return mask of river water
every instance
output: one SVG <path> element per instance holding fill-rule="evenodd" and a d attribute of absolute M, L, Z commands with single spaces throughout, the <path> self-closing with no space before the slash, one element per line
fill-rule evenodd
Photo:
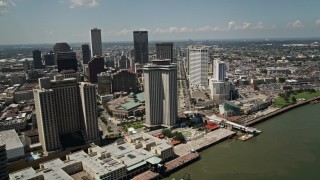
<path fill-rule="evenodd" d="M 299 180 L 320 179 L 320 102 L 319 104 L 303 106 L 268 120 L 256 126 L 257 128 L 263 130 L 262 134 L 247 141 L 243 142 L 239 140 L 233 139 L 228 140 L 202 151 L 200 160 L 182 169 L 171 175 L 168 179 L 181 179 L 185 173 L 190 174 L 191 179 L 200 180 L 258 180 L 291 180 L 295 179 Z"/>

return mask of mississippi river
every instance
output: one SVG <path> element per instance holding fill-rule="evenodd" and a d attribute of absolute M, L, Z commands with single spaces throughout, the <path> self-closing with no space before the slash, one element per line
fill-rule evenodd
<path fill-rule="evenodd" d="M 295 179 L 299 180 L 320 179 L 320 104 L 308 105 L 294 109 L 290 111 L 268 120 L 256 126 L 257 128 L 263 130 L 262 134 L 245 142 L 235 139 L 231 139 L 209 148 L 200 153 L 202 158 L 198 161 L 182 169 L 171 175 L 168 179 L 181 179 L 185 173 L 190 174 L 191 179 L 198 180 L 206 179 L 211 180 L 291 180 Z"/>

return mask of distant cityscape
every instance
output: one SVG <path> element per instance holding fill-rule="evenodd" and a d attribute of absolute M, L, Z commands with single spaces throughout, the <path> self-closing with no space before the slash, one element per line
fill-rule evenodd
<path fill-rule="evenodd" d="M 148 31 L 132 31 L 133 42 L 102 43 L 101 29 L 93 27 L 90 31 L 90 43 L 77 43 L 59 42 L 55 44 L 37 45 L 0 45 L 0 52 L 0 171 L 0 179 L 111 179 L 158 179 L 168 177 L 171 173 L 200 158 L 199 152 L 215 144 L 230 138 L 245 141 L 259 135 L 263 131 L 253 126 L 272 117 L 302 105 L 318 103 L 320 98 L 320 47 L 317 39 L 279 40 L 266 39 L 258 40 L 213 41 L 209 40 L 198 41 L 194 40 L 167 42 L 150 42 Z M 188 179 L 188 174 L 182 179 Z"/>

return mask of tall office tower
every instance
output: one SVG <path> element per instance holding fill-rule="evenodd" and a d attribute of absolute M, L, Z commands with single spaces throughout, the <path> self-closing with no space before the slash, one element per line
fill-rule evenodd
<path fill-rule="evenodd" d="M 78 64 L 77 63 L 76 53 L 71 51 L 69 52 L 57 52 L 56 55 L 57 60 L 58 72 L 61 72 L 63 70 L 72 70 L 77 71 Z"/>
<path fill-rule="evenodd" d="M 81 46 L 82 50 L 82 60 L 83 58 L 82 64 L 88 64 L 88 62 L 89 62 L 91 58 L 91 54 L 90 49 L 88 44 L 84 44 Z"/>
<path fill-rule="evenodd" d="M 163 125 L 169 127 L 175 125 L 177 117 L 177 112 L 178 108 L 177 101 L 177 66 L 174 64 L 170 64 L 170 60 L 154 60 L 149 64 L 148 64 L 143 67 L 144 79 L 144 93 L 145 97 L 146 125 L 150 127 Z"/>
<path fill-rule="evenodd" d="M 100 56 L 95 56 L 88 62 L 89 78 L 89 82 L 92 83 L 96 83 L 97 81 L 97 74 L 98 74 L 104 71 L 104 58 Z"/>
<path fill-rule="evenodd" d="M 66 43 L 64 42 L 60 43 L 56 43 L 53 48 L 54 58 L 54 64 L 57 65 L 57 53 L 60 52 L 70 52 L 71 50 L 70 46 Z"/>
<path fill-rule="evenodd" d="M 225 81 L 226 71 L 226 66 L 225 62 L 220 60 L 221 59 L 214 59 L 214 78 L 216 81 L 223 82 Z"/>
<path fill-rule="evenodd" d="M 122 51 L 122 55 L 120 57 L 118 64 L 119 69 L 127 69 L 127 58 Z"/>
<path fill-rule="evenodd" d="M 46 66 L 53 66 L 54 64 L 54 54 L 51 50 L 50 53 L 43 55 L 43 58 Z"/>
<path fill-rule="evenodd" d="M 41 69 L 43 68 L 41 55 L 41 51 L 37 50 L 34 50 L 33 53 L 33 64 L 35 69 Z"/>
<path fill-rule="evenodd" d="M 170 59 L 172 63 L 174 61 L 173 58 L 173 42 L 164 42 L 160 43 L 156 43 L 156 58 L 160 60 L 169 59 Z"/>
<path fill-rule="evenodd" d="M 207 87 L 208 85 L 208 58 L 209 60 L 208 54 L 208 50 L 203 46 L 197 46 L 199 47 L 194 47 L 191 49 L 189 49 L 189 72 L 190 78 L 189 80 L 190 84 L 199 85 Z"/>
<path fill-rule="evenodd" d="M 111 84 L 112 82 L 110 73 L 104 72 L 101 73 L 97 75 L 98 87 L 98 94 L 100 95 L 104 95 L 111 94 Z"/>
<path fill-rule="evenodd" d="M 83 124 L 83 129 L 86 135 L 87 144 L 88 143 L 94 143 L 98 141 L 99 139 L 98 118 L 97 110 L 96 93 L 96 89 L 94 85 L 87 83 L 81 82 L 79 86 L 80 88 L 80 95 L 82 108 Z"/>
<path fill-rule="evenodd" d="M 138 63 L 143 64 L 147 63 L 149 58 L 148 57 L 148 32 L 146 31 L 134 31 L 133 33 L 134 43 L 134 47 L 135 63 Z"/>
<path fill-rule="evenodd" d="M 6 145 L 4 141 L 0 138 L 0 180 L 7 180 L 8 178 L 8 177 L 7 158 Z"/>
<path fill-rule="evenodd" d="M 101 30 L 96 28 L 92 29 L 91 29 L 90 33 L 91 41 L 91 57 L 96 56 L 94 55 L 101 56 L 102 56 L 102 45 L 101 34 Z"/>
<path fill-rule="evenodd" d="M 38 78 L 40 88 L 34 89 L 34 97 L 38 129 L 40 142 L 42 145 L 45 152 L 57 150 L 64 146 L 66 137 L 70 137 L 74 132 L 79 136 L 83 136 L 83 143 L 99 142 L 98 133 L 97 117 L 95 91 L 94 87 L 87 83 L 82 83 L 78 84 L 75 78 L 64 79 L 60 76 L 55 76 L 55 80 L 50 81 L 50 78 Z M 67 142 L 68 145 L 71 142 Z"/>

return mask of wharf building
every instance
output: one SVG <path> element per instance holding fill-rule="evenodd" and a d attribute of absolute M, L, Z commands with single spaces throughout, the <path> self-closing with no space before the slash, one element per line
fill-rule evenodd
<path fill-rule="evenodd" d="M 31 53 L 33 53 L 33 65 L 35 69 L 43 69 L 42 61 L 41 52 L 42 51 L 36 50 L 35 50 Z"/>
<path fill-rule="evenodd" d="M 92 28 L 90 32 L 91 46 L 91 57 L 96 56 L 94 55 L 101 56 L 102 56 L 102 46 L 101 33 L 101 29 L 95 28 L 93 30 Z"/>
<path fill-rule="evenodd" d="M 156 58 L 160 60 L 170 59 L 172 63 L 174 61 L 173 56 L 173 42 L 162 42 L 160 43 L 156 43 Z"/>
<path fill-rule="evenodd" d="M 97 83 L 97 75 L 102 72 L 105 71 L 104 66 L 104 58 L 100 56 L 94 56 L 88 63 L 89 78 L 89 82 L 92 83 Z"/>
<path fill-rule="evenodd" d="M 149 61 L 149 57 L 148 40 L 148 31 L 134 31 L 133 33 L 134 45 L 134 49 L 135 63 L 145 64 L 146 63 Z"/>
<path fill-rule="evenodd" d="M 88 64 L 89 60 L 90 62 L 91 56 L 91 52 L 88 44 L 83 44 L 81 45 L 82 53 L 82 64 Z"/>
<path fill-rule="evenodd" d="M 207 87 L 208 85 L 208 62 L 209 58 L 208 53 L 208 49 L 204 46 L 193 46 L 188 48 L 188 62 L 189 66 L 188 70 L 189 74 L 189 81 L 190 85 L 197 85 Z"/>
<path fill-rule="evenodd" d="M 93 145 L 89 148 L 87 153 L 83 151 L 74 152 L 66 156 L 66 160 L 56 159 L 46 162 L 40 163 L 40 169 L 36 170 L 30 167 L 9 174 L 10 179 L 57 179 L 57 178 L 66 180 L 79 179 L 96 179 L 94 180 L 103 179 L 107 180 L 126 179 L 130 179 L 136 175 L 150 169 L 158 169 L 159 165 L 163 165 L 163 162 L 173 158 L 174 156 L 173 146 L 164 141 L 144 132 L 127 136 L 123 139 L 119 139 L 114 143 L 102 147 Z"/>
<path fill-rule="evenodd" d="M 39 139 L 44 151 L 46 152 L 58 150 L 63 147 L 72 146 L 76 146 L 94 142 L 99 144 L 99 137 L 97 116 L 96 95 L 95 85 L 87 83 L 78 83 L 75 78 L 64 79 L 60 76 L 55 76 L 55 80 L 51 80 L 48 78 L 39 78 L 39 87 L 33 90 L 34 92 L 34 98 L 36 111 L 36 115 L 39 134 Z M 77 142 L 68 139 L 75 136 L 83 137 Z"/>
<path fill-rule="evenodd" d="M 150 127 L 159 126 L 163 126 L 170 127 L 176 124 L 178 106 L 177 103 L 177 68 L 176 64 L 171 64 L 169 60 L 154 60 L 147 64 L 143 67 L 144 83 L 145 110 L 146 114 L 146 120 L 145 124 Z"/>

